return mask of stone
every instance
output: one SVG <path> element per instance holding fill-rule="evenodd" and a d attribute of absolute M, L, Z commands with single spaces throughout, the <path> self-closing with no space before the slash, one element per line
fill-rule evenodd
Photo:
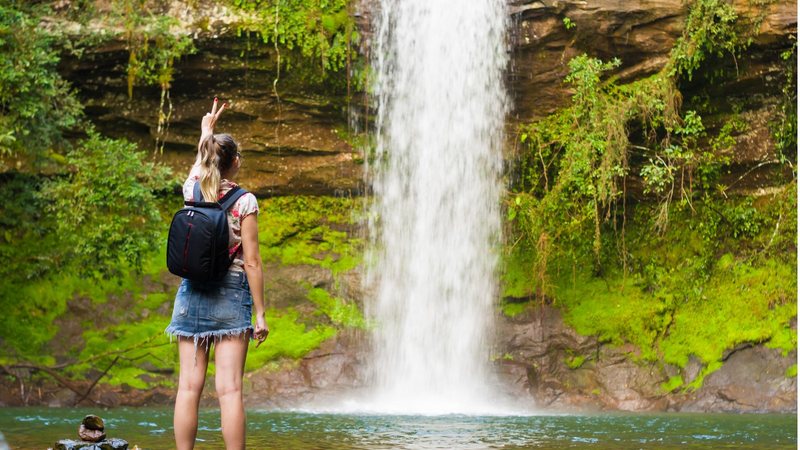
<path fill-rule="evenodd" d="M 786 371 L 796 360 L 795 351 L 783 356 L 779 349 L 771 349 L 761 346 L 745 346 L 728 355 L 722 367 L 705 378 L 702 387 L 687 397 L 678 410 L 685 411 L 768 412 L 796 412 L 797 377 L 786 377 Z"/>
<path fill-rule="evenodd" d="M 54 450 L 127 450 L 129 445 L 128 442 L 122 439 L 113 438 L 97 442 L 90 442 L 70 440 L 61 440 L 55 443 Z"/>
<path fill-rule="evenodd" d="M 660 385 L 682 371 L 675 367 L 663 367 L 656 363 L 636 363 L 630 357 L 635 351 L 632 345 L 614 346 L 600 343 L 593 337 L 581 336 L 565 324 L 558 309 L 542 304 L 512 318 L 497 316 L 497 353 L 511 358 L 499 358 L 495 363 L 498 375 L 514 396 L 529 395 L 531 404 L 552 409 L 578 410 L 594 409 L 639 411 L 750 412 L 796 412 L 797 377 L 786 377 L 786 371 L 795 361 L 794 351 L 784 357 L 778 350 L 751 344 L 743 344 L 726 352 L 724 366 L 706 377 L 701 388 L 692 393 L 664 392 Z M 682 373 L 686 382 L 694 381 L 704 366 L 698 358 L 691 358 Z M 584 358 L 584 364 L 571 370 L 565 362 L 574 357 Z"/>
<path fill-rule="evenodd" d="M 104 424 L 103 420 L 99 416 L 93 415 L 88 415 L 83 418 L 82 424 L 86 429 L 91 430 L 95 430 L 104 431 Z"/>
<path fill-rule="evenodd" d="M 87 415 L 83 419 L 78 432 L 79 437 L 84 441 L 93 442 L 98 442 L 104 440 L 106 436 L 104 432 L 104 422 L 99 416 L 93 415 Z"/>
<path fill-rule="evenodd" d="M 84 424 L 81 424 L 79 428 L 78 435 L 83 441 L 92 442 L 98 442 L 104 440 L 106 436 L 105 432 L 101 430 L 95 430 L 87 429 Z"/>

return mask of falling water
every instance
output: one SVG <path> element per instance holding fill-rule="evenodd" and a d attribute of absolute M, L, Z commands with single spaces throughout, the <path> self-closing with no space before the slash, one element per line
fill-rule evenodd
<path fill-rule="evenodd" d="M 416 413 L 480 413 L 494 410 L 496 399 L 489 391 L 489 338 L 492 333 L 493 302 L 497 293 L 495 276 L 496 246 L 500 232 L 499 208 L 502 132 L 506 109 L 503 75 L 507 58 L 505 43 L 506 13 L 504 0 L 381 0 L 373 65 L 377 79 L 377 148 L 368 171 L 374 194 L 370 225 L 373 263 L 367 278 L 374 289 L 374 300 L 367 309 L 376 322 L 374 372 L 376 391 L 372 403 L 382 411 Z"/>

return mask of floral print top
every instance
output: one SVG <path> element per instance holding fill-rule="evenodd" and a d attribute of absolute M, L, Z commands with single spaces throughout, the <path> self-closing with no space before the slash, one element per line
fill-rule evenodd
<path fill-rule="evenodd" d="M 229 271 L 243 271 L 244 267 L 241 232 L 241 221 L 247 216 L 251 214 L 257 214 L 259 210 L 256 197 L 252 193 L 248 193 L 240 197 L 227 212 L 227 216 L 229 229 L 229 254 L 233 259 Z M 192 201 L 195 182 L 199 182 L 200 176 L 200 166 L 195 165 L 191 170 L 183 186 L 183 195 L 185 200 Z M 235 183 L 226 179 L 222 179 L 220 184 L 219 195 L 218 199 L 223 197 L 228 191 L 238 185 Z"/>

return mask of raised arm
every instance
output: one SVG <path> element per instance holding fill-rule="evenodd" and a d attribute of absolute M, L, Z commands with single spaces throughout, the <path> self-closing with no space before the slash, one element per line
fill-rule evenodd
<path fill-rule="evenodd" d="M 201 159 L 200 148 L 204 140 L 213 135 L 216 123 L 221 114 L 227 108 L 227 103 L 223 103 L 223 105 L 218 108 L 218 98 L 215 96 L 212 107 L 211 112 L 205 114 L 201 122 L 201 136 L 198 145 L 198 152 L 196 158 L 195 165 L 199 164 Z"/>

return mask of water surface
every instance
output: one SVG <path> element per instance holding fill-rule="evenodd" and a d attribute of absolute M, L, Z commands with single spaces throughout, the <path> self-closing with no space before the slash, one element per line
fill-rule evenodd
<path fill-rule="evenodd" d="M 651 414 L 545 415 L 525 416 L 410 416 L 323 414 L 258 411 L 248 412 L 248 449 L 324 449 L 339 450 L 362 449 L 566 449 L 577 448 L 622 449 L 677 448 L 688 449 L 795 449 L 797 437 L 797 415 Z M 143 449 L 172 449 L 172 410 L 165 408 L 123 408 L 110 410 L 53 408 L 5 408 L 0 411 L 0 428 L 13 449 L 45 449 L 60 438 L 75 438 L 80 421 L 86 413 L 94 413 L 103 417 L 110 437 L 121 437 Z M 197 449 L 222 449 L 218 410 L 202 410 L 200 418 Z"/>

